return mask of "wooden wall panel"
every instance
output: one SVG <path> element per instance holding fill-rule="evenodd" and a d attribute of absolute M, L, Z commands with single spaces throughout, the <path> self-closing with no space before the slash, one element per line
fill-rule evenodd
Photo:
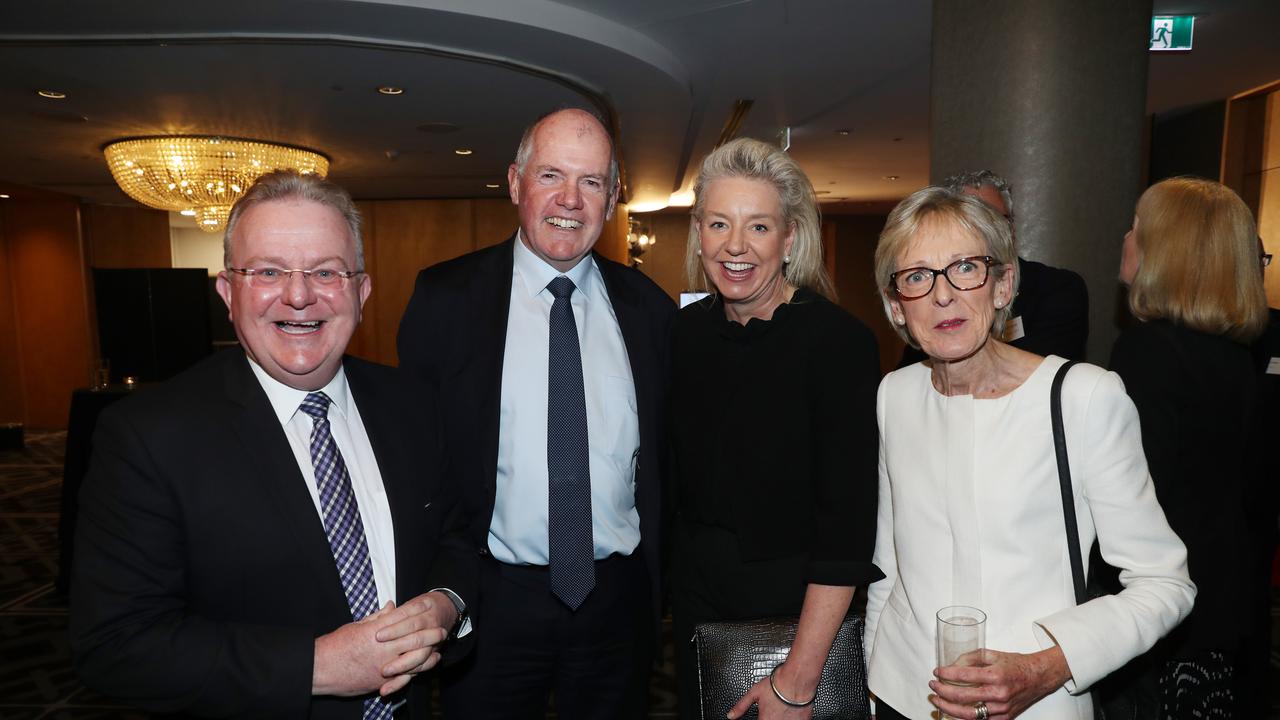
<path fill-rule="evenodd" d="M 420 269 L 469 252 L 475 248 L 472 200 L 413 200 L 409 201 L 381 201 L 374 203 L 373 226 L 377 241 L 377 264 L 372 272 L 373 292 L 369 302 L 377 316 L 377 357 L 381 363 L 399 364 L 395 349 L 395 337 L 400 319 L 411 295 L 416 275 Z"/>
<path fill-rule="evenodd" d="M 24 422 L 26 415 L 25 394 L 23 390 L 23 375 L 21 363 L 21 350 L 17 328 L 17 311 L 14 297 L 8 247 L 4 224 L 4 213 L 0 211 L 0 423 Z M 0 202 L 5 205 L 10 204 L 6 200 Z"/>
<path fill-rule="evenodd" d="M 79 203 L 69 200 L 25 202 L 5 205 L 3 221 L 14 303 L 27 426 L 38 428 L 66 427 L 71 390 L 88 385 L 94 354 L 90 327 L 85 262 L 80 231 Z"/>
<path fill-rule="evenodd" d="M 375 291 L 370 297 L 363 310 L 362 318 L 347 348 L 348 354 L 381 363 L 378 342 L 378 305 L 375 301 L 377 285 L 375 281 Z M 363 251 L 366 271 L 372 273 L 376 269 L 377 242 L 373 219 L 375 211 L 375 202 L 359 201 L 356 205 L 363 218 Z"/>
<path fill-rule="evenodd" d="M 98 268 L 172 268 L 172 253 L 168 213 L 147 208 L 97 205 L 86 205 L 81 208 L 88 266 Z"/>
<path fill-rule="evenodd" d="M 473 205 L 475 244 L 476 249 L 500 243 L 506 240 L 515 232 L 519 224 L 518 208 L 508 199 L 479 199 L 471 201 Z"/>
<path fill-rule="evenodd" d="M 684 271 L 684 262 L 690 222 L 687 207 L 637 216 L 656 238 L 656 243 L 649 248 L 642 257 L 640 269 L 665 291 L 673 300 L 678 301 L 680 293 L 688 288 Z"/>

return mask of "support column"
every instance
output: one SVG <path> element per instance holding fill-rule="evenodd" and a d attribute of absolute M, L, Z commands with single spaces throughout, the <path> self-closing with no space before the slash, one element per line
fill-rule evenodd
<path fill-rule="evenodd" d="M 1022 257 L 1073 270 L 1085 277 L 1090 296 L 1089 360 L 1105 364 L 1117 331 L 1118 266 L 1122 237 L 1131 225 L 1134 205 L 1141 190 L 1151 0 L 1034 0 L 934 0 L 931 83 L 931 180 L 936 183 L 961 170 L 989 169 L 1007 178 L 1013 188 L 1017 237 Z"/>

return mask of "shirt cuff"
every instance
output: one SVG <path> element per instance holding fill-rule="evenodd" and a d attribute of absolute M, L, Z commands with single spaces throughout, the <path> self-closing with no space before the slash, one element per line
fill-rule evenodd
<path fill-rule="evenodd" d="M 451 589 L 441 587 L 429 590 L 428 593 L 433 592 L 439 592 L 446 595 L 452 603 L 457 613 L 457 622 L 451 634 L 455 637 L 464 637 L 472 631 L 472 626 L 471 619 L 467 611 L 465 602 Z"/>

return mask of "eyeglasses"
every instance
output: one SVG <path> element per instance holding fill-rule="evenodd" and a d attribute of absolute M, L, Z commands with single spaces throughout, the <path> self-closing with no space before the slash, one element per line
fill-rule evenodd
<path fill-rule="evenodd" d="M 900 299 L 907 300 L 917 299 L 929 294 L 933 289 L 937 276 L 943 275 L 956 290 L 965 291 L 981 288 L 987 282 L 990 266 L 996 262 L 995 258 L 988 256 L 973 256 L 959 259 L 942 269 L 916 267 L 900 270 L 890 275 L 889 288 L 895 292 Z"/>
<path fill-rule="evenodd" d="M 228 267 L 227 270 L 243 276 L 252 288 L 273 288 L 285 286 L 294 273 L 299 273 L 317 287 L 328 289 L 339 289 L 345 287 L 347 280 L 361 273 L 361 271 L 347 271 L 330 268 L 319 268 L 310 270 L 298 269 L 284 269 L 272 267 L 250 268 L 240 268 Z"/>

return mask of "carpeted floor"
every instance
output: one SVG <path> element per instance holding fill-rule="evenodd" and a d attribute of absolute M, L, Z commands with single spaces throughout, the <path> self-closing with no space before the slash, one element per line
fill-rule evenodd
<path fill-rule="evenodd" d="M 28 432 L 24 451 L 0 451 L 0 720 L 131 720 L 151 717 L 123 706 L 80 685 L 71 667 L 66 635 L 67 615 L 66 600 L 53 589 L 58 560 L 57 532 L 65 432 Z M 675 701 L 670 632 L 666 625 L 665 661 L 652 680 L 650 718 L 675 718 Z M 1272 651 L 1272 720 L 1280 719 L 1280 622 L 1273 622 Z M 1273 620 L 1280 617 L 1280 595 L 1273 600 Z"/>

